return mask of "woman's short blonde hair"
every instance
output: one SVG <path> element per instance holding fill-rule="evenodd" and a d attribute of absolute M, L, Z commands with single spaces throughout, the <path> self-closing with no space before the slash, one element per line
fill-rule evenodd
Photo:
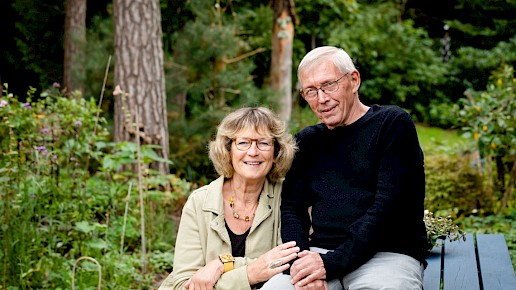
<path fill-rule="evenodd" d="M 231 154 L 232 142 L 242 130 L 254 129 L 257 133 L 265 135 L 274 139 L 274 164 L 267 176 L 270 181 L 274 182 L 282 179 L 290 168 L 297 148 L 294 140 L 292 136 L 287 130 L 285 123 L 278 118 L 270 109 L 263 107 L 243 107 L 229 114 L 222 120 L 217 129 L 216 138 L 209 143 L 209 156 L 218 174 L 222 175 L 226 178 L 232 178 L 234 174 L 234 169 L 232 165 Z"/>

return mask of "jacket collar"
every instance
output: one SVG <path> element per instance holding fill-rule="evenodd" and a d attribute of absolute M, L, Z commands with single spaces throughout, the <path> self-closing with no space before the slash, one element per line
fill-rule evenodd
<path fill-rule="evenodd" d="M 206 198 L 202 208 L 204 211 L 208 211 L 212 212 L 217 215 L 221 222 L 224 218 L 223 211 L 224 206 L 224 202 L 222 193 L 222 189 L 225 178 L 221 176 L 210 183 L 208 186 L 207 192 L 208 198 Z M 270 183 L 268 179 L 266 179 L 261 193 L 260 195 L 258 208 L 256 210 L 255 215 L 255 219 L 253 224 L 259 223 L 266 218 L 272 213 L 273 203 L 275 193 L 273 189 L 274 189 L 274 184 Z"/>

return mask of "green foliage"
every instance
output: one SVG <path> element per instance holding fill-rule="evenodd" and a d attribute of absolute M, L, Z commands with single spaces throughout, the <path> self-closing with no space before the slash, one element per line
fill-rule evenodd
<path fill-rule="evenodd" d="M 445 217 L 435 217 L 432 212 L 426 211 L 424 217 L 424 221 L 427 233 L 427 239 L 428 243 L 427 250 L 431 250 L 435 246 L 447 239 L 447 240 L 452 241 L 456 241 L 461 239 L 466 240 L 466 236 L 464 232 L 454 222 L 451 216 Z"/>
<path fill-rule="evenodd" d="M 516 168 L 514 164 L 516 160 L 516 108 L 514 88 L 516 83 L 513 66 L 502 66 L 499 70 L 494 71 L 486 90 L 481 92 L 472 92 L 468 97 L 460 100 L 460 109 L 457 109 L 457 117 L 466 138 L 472 138 L 480 154 L 485 160 L 485 168 L 488 185 L 488 191 L 493 194 L 495 199 L 502 199 L 500 209 L 504 208 L 511 199 L 516 177 Z M 496 176 L 489 173 L 496 169 Z M 496 167 L 492 164 L 494 159 L 496 163 Z"/>
<path fill-rule="evenodd" d="M 253 60 L 269 60 L 268 56 L 263 56 L 264 46 L 270 47 L 270 35 L 272 27 L 272 10 L 268 7 L 261 6 L 257 9 L 252 10 L 245 6 L 239 7 L 230 1 L 218 3 L 214 8 L 212 1 L 192 1 L 190 8 L 195 17 L 184 25 L 181 31 L 178 31 L 171 60 L 166 64 L 169 101 L 169 109 L 173 112 L 170 126 L 170 157 L 174 162 L 173 171 L 183 177 L 203 184 L 214 178 L 214 171 L 208 157 L 206 147 L 214 132 L 213 130 L 230 108 L 247 105 L 268 104 L 275 106 L 273 95 L 268 89 L 258 87 L 263 80 L 254 80 L 253 72 L 256 68 Z M 255 54 L 247 56 L 251 51 Z M 264 21 L 270 17 L 270 21 Z"/>
<path fill-rule="evenodd" d="M 141 173 L 141 190 L 144 196 L 146 248 L 151 250 L 145 257 L 141 251 L 142 223 L 140 215 L 138 176 L 130 172 L 119 171 L 123 166 L 135 163 L 137 147 L 130 143 L 110 143 L 104 118 L 97 118 L 98 110 L 95 101 L 81 98 L 65 98 L 59 90 L 59 84 L 55 83 L 52 87 L 35 98 L 36 89 L 29 89 L 26 102 L 19 102 L 16 97 L 7 92 L 0 100 L 0 195 L 2 202 L 0 210 L 0 232 L 1 288 L 32 289 L 71 289 L 73 263 L 82 257 L 90 257 L 98 261 L 102 268 L 102 287 L 113 288 L 131 288 L 135 285 L 150 289 L 156 273 L 170 270 L 172 262 L 170 254 L 175 240 L 175 221 L 168 217 L 181 207 L 191 185 L 172 175 L 162 175 L 149 169 Z M 92 261 L 81 261 L 74 277 L 76 286 L 82 289 L 97 287 L 98 271 Z M 158 159 L 151 147 L 141 147 L 142 167 Z M 148 262 L 148 272 L 143 271 L 142 258 Z"/>
<path fill-rule="evenodd" d="M 63 51 L 62 42 L 64 38 L 64 2 L 59 0 L 52 0 L 45 2 L 37 1 L 16 0 L 8 2 L 12 2 L 13 13 L 19 17 L 16 23 L 17 36 L 15 40 L 11 39 L 4 41 L 15 41 L 18 49 L 21 54 L 21 58 L 14 57 L 8 60 L 18 69 L 23 69 L 38 76 L 39 86 L 43 86 L 49 83 L 53 80 L 60 79 L 62 75 L 62 67 Z M 6 14 L 1 17 L 7 17 Z"/>
<path fill-rule="evenodd" d="M 416 124 L 416 129 L 418 134 L 419 141 L 425 155 L 425 156 L 435 154 L 453 154 L 464 151 L 469 145 L 467 141 L 463 138 L 462 138 L 457 130 L 444 129 L 437 127 L 430 127 L 426 125 L 420 124 Z"/>
<path fill-rule="evenodd" d="M 428 100 L 443 97 L 436 94 L 435 87 L 445 82 L 446 65 L 442 63 L 437 52 L 433 47 L 433 42 L 423 29 L 415 28 L 412 20 L 400 20 L 400 13 L 392 3 L 383 3 L 372 5 L 364 5 L 360 7 L 359 13 L 355 14 L 351 21 L 334 29 L 327 43 L 344 48 L 355 61 L 362 76 L 360 97 L 367 103 L 374 102 L 386 104 L 396 104 L 406 108 L 414 108 L 414 104 L 422 104 L 426 107 Z"/>
<path fill-rule="evenodd" d="M 106 80 L 104 96 L 111 96 L 114 88 L 114 39 L 112 15 L 106 17 L 94 16 L 87 31 L 87 41 L 84 48 L 84 53 L 87 57 L 83 60 L 85 75 L 84 90 L 84 95 L 89 96 L 100 96 L 102 87 L 104 81 L 105 73 L 109 58 L 111 55 L 111 60 L 107 79 Z M 103 111 L 108 115 L 109 109 L 114 101 L 110 98 L 103 97 Z M 109 120 L 110 116 L 105 117 Z"/>
<path fill-rule="evenodd" d="M 465 98 L 461 99 L 461 108 L 458 112 L 459 123 L 462 125 L 462 129 L 465 133 L 465 137 L 472 138 L 476 141 L 481 154 L 488 155 L 516 156 L 516 108 L 514 87 L 516 83 L 513 67 L 505 66 L 494 72 L 486 91 L 472 94 L 471 98 Z"/>
<path fill-rule="evenodd" d="M 454 154 L 426 154 L 425 159 L 426 191 L 425 208 L 432 212 L 451 214 L 468 214 L 475 210 L 486 207 L 488 211 L 492 208 L 488 198 L 483 195 L 482 179 L 477 168 L 473 167 L 474 161 L 471 157 Z"/>

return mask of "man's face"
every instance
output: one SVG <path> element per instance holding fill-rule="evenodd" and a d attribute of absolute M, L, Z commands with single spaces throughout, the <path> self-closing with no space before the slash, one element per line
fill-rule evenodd
<path fill-rule="evenodd" d="M 358 90 L 360 83 L 360 77 L 358 71 L 354 71 L 348 74 L 342 72 L 329 60 L 303 71 L 300 76 L 300 80 L 303 86 L 302 91 L 306 92 L 309 88 L 317 89 L 315 98 L 305 98 L 312 110 L 317 116 L 320 121 L 327 125 L 330 130 L 340 125 L 347 125 L 353 122 L 351 112 L 353 107 L 359 105 L 358 94 Z M 335 92 L 324 92 L 324 87 L 328 85 L 326 84 L 337 81 L 338 87 Z M 319 89 L 322 85 L 323 89 Z"/>

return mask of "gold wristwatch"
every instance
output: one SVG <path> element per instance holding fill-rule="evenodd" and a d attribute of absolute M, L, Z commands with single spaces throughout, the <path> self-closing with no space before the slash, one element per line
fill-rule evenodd
<path fill-rule="evenodd" d="M 234 257 L 230 254 L 224 254 L 219 256 L 220 261 L 223 263 L 224 267 L 224 272 L 226 272 L 230 271 L 234 269 L 234 261 L 235 261 Z"/>

